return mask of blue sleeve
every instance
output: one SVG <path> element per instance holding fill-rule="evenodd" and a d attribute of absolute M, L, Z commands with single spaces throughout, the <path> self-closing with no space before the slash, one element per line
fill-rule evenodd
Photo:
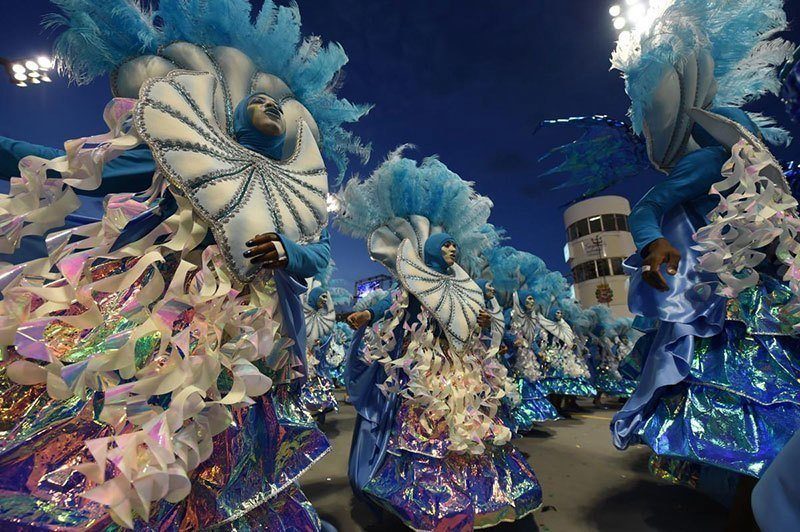
<path fill-rule="evenodd" d="M 8 179 L 19 175 L 18 165 L 20 160 L 25 157 L 31 155 L 44 158 L 49 159 L 65 155 L 66 151 L 16 140 L 0 136 L 0 177 Z"/>
<path fill-rule="evenodd" d="M 685 156 L 673 169 L 667 179 L 653 187 L 634 207 L 629 218 L 629 223 L 636 247 L 639 252 L 656 239 L 663 238 L 661 231 L 662 217 L 673 208 L 685 202 L 707 196 L 711 186 L 722 179 L 720 171 L 722 166 L 729 157 L 729 152 L 721 147 L 699 149 Z"/>
<path fill-rule="evenodd" d="M 105 164 L 102 175 L 103 180 L 99 188 L 91 191 L 81 191 L 84 196 L 104 196 L 110 193 L 133 192 L 138 192 L 146 189 L 150 186 L 155 169 L 155 164 L 150 151 L 145 145 L 127 151 Z M 31 155 L 47 159 L 51 159 L 65 155 L 65 151 L 58 149 L 16 140 L 0 136 L 0 178 L 9 179 L 19 175 L 18 165 L 21 159 Z"/>
<path fill-rule="evenodd" d="M 371 314 L 370 324 L 373 324 L 383 318 L 384 314 L 388 311 L 392 304 L 393 296 L 391 292 L 389 294 L 368 309 Z"/>
<path fill-rule="evenodd" d="M 326 228 L 322 233 L 318 242 L 301 246 L 284 235 L 279 235 L 286 252 L 288 262 L 285 269 L 289 274 L 302 279 L 313 277 L 321 272 L 328 266 L 331 256 L 328 230 Z"/>

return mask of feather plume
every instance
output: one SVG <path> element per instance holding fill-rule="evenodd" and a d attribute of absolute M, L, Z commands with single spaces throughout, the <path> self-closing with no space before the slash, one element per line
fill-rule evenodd
<path fill-rule="evenodd" d="M 645 27 L 625 34 L 619 41 L 611 59 L 612 67 L 622 72 L 631 102 L 630 114 L 634 130 L 641 135 L 643 113 L 660 78 L 659 65 L 678 65 L 700 49 L 709 50 L 716 66 L 714 72 L 718 88 L 714 104 L 718 106 L 740 106 L 767 93 L 777 93 L 780 86 L 777 75 L 778 67 L 786 61 L 791 54 L 792 46 L 774 35 L 787 29 L 786 15 L 783 10 L 783 0 L 652 0 L 646 18 L 648 22 Z"/>
<path fill-rule="evenodd" d="M 402 155 L 409 145 L 404 145 L 390 154 L 384 162 L 366 180 L 350 179 L 340 194 L 341 211 L 334 222 L 341 231 L 356 238 L 366 238 L 376 229 L 395 217 L 406 218 L 412 215 L 425 216 L 434 226 L 440 226 L 456 240 L 461 250 L 459 264 L 472 273 L 479 272 L 482 267 L 480 252 L 498 243 L 502 234 L 487 222 L 492 208 L 492 201 L 476 193 L 472 183 L 464 180 L 450 169 L 436 157 L 429 157 L 417 162 Z"/>
<path fill-rule="evenodd" d="M 59 70 L 79 84 L 85 84 L 98 77 L 110 73 L 124 61 L 143 54 L 155 54 L 159 47 L 175 41 L 185 41 L 204 46 L 232 46 L 247 54 L 260 70 L 274 74 L 286 82 L 300 102 L 308 108 L 320 128 L 322 152 L 339 170 L 339 184 L 344 175 L 349 161 L 353 156 L 366 163 L 371 147 L 342 126 L 357 121 L 369 112 L 371 106 L 352 103 L 336 95 L 335 90 L 342 79 L 339 72 L 349 59 L 338 43 L 323 44 L 318 36 L 302 36 L 300 12 L 296 3 L 278 7 L 273 0 L 265 0 L 255 20 L 251 23 L 251 3 L 245 0 L 159 0 L 157 11 L 136 0 L 52 0 L 61 12 L 47 15 L 44 20 L 45 27 L 62 30 L 56 41 L 54 54 Z"/>

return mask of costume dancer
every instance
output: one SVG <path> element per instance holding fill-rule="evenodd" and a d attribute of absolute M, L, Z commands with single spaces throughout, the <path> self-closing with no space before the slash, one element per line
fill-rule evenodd
<path fill-rule="evenodd" d="M 521 454 L 509 443 L 511 432 L 500 420 L 497 413 L 505 393 L 505 368 L 481 339 L 480 327 L 490 327 L 491 319 L 484 307 L 484 294 L 466 271 L 478 271 L 479 251 L 491 243 L 483 229 L 492 205 L 436 159 L 427 159 L 420 164 L 395 154 L 365 181 L 348 183 L 342 199 L 343 210 L 336 222 L 342 230 L 367 239 L 371 257 L 382 262 L 400 284 L 387 311 L 369 311 L 373 320 L 384 318 L 365 348 L 366 359 L 357 357 L 353 348 L 347 370 L 348 391 L 358 414 L 350 460 L 350 481 L 357 494 L 397 515 L 406 524 L 415 530 L 469 530 L 523 518 L 541 504 L 541 490 L 534 473 Z"/>
<path fill-rule="evenodd" d="M 491 317 L 491 324 L 484 331 L 485 341 L 489 347 L 497 349 L 497 355 L 508 371 L 507 395 L 502 402 L 501 413 L 504 423 L 516 434 L 522 434 L 531 430 L 536 422 L 558 419 L 558 414 L 545 395 L 538 388 L 536 382 L 531 382 L 514 370 L 513 360 L 515 349 L 513 342 L 516 338 L 508 332 L 508 319 L 510 314 L 504 311 L 496 298 L 496 291 L 492 282 L 484 279 L 478 279 L 477 283 L 484 292 L 485 306 Z"/>
<path fill-rule="evenodd" d="M 798 290 L 795 265 L 796 201 L 791 195 L 779 167 L 761 137 L 775 138 L 775 131 L 758 127 L 747 114 L 734 106 L 774 89 L 775 68 L 792 50 L 784 41 L 766 39 L 786 25 L 781 2 L 696 2 L 680 0 L 668 3 L 653 14 L 653 26 L 619 43 L 612 63 L 625 74 L 627 92 L 631 96 L 633 128 L 644 134 L 652 164 L 669 175 L 634 207 L 629 222 L 639 254 L 627 263 L 636 269 L 631 280 L 629 302 L 633 313 L 658 321 L 658 330 L 651 335 L 637 390 L 612 422 L 613 441 L 620 449 L 639 441 L 649 444 L 655 453 L 721 467 L 758 478 L 800 424 L 800 396 L 796 301 Z M 738 195 L 745 190 L 764 191 L 743 197 Z M 662 277 L 662 266 L 670 278 Z"/>
<path fill-rule="evenodd" d="M 791 529 L 800 523 L 800 470 L 800 432 L 796 432 L 762 476 L 753 492 L 752 503 L 756 521 L 763 532 L 778 532 Z M 786 105 L 787 112 L 795 122 L 800 122 L 800 47 L 794 53 L 793 60 L 784 67 L 782 77 L 783 82 L 780 94 Z"/>
<path fill-rule="evenodd" d="M 322 272 L 330 258 L 325 225 L 327 176 L 317 141 L 323 134 L 322 150 L 343 164 L 349 138 L 340 125 L 366 112 L 335 97 L 327 85 L 346 58 L 339 47 L 322 47 L 317 39 L 300 39 L 297 6 L 279 8 L 267 1 L 253 26 L 248 3 L 161 1 L 157 13 L 141 11 L 135 3 L 64 2 L 65 16 L 55 19 L 68 27 L 56 47 L 60 63 L 80 82 L 111 71 L 115 98 L 107 109 L 111 133 L 91 140 L 97 147 L 69 144 L 65 159 L 25 158 L 3 209 L 23 201 L 40 209 L 53 199 L 51 226 L 60 225 L 72 187 L 91 189 L 101 184 L 102 163 L 144 142 L 157 165 L 148 191 L 108 196 L 101 222 L 55 234 L 47 240 L 50 256 L 3 270 L 0 341 L 8 350 L 3 376 L 4 433 L 0 450 L 0 522 L 8 526 L 85 530 L 105 528 L 112 523 L 143 529 L 197 529 L 220 526 L 315 530 L 322 525 L 296 484 L 297 478 L 328 451 L 330 445 L 297 400 L 294 388 L 305 376 L 305 331 L 299 295 L 305 291 L 304 279 Z M 25 229 L 39 221 L 14 212 Z M 60 171 L 62 178 L 47 177 L 47 170 Z"/>
<path fill-rule="evenodd" d="M 593 155 L 629 153 L 628 164 L 617 166 L 630 176 L 639 173 L 639 153 L 644 149 L 652 166 L 668 175 L 634 207 L 629 220 L 638 253 L 626 262 L 631 274 L 629 305 L 646 334 L 633 350 L 643 361 L 637 389 L 612 422 L 613 443 L 622 450 L 632 443 L 647 443 L 658 455 L 721 468 L 758 478 L 800 425 L 800 389 L 797 296 L 797 205 L 779 167 L 764 142 L 786 142 L 787 138 L 764 117 L 748 115 L 740 106 L 780 87 L 775 71 L 791 54 L 792 46 L 773 35 L 787 27 L 781 1 L 717 1 L 673 0 L 651 5 L 647 26 L 623 35 L 611 60 L 614 67 L 623 72 L 631 106 L 632 130 L 645 138 L 641 149 L 615 150 L 607 142 L 594 142 Z M 584 175 L 583 183 L 599 179 L 587 166 L 560 167 Z M 637 142 L 629 135 L 613 138 L 613 146 Z M 581 147 L 561 148 L 571 163 Z M 606 186 L 622 176 L 602 175 Z"/>
<path fill-rule="evenodd" d="M 613 398 L 628 398 L 636 387 L 636 381 L 622 375 L 619 368 L 622 361 L 627 358 L 634 347 L 628 336 L 631 332 L 631 319 L 624 319 L 613 320 L 607 307 L 595 307 L 589 310 L 595 315 L 595 327 L 586 333 L 589 347 L 591 367 L 593 375 L 592 382 L 597 391 L 594 403 L 600 406 L 603 394 Z"/>
<path fill-rule="evenodd" d="M 338 403 L 334 395 L 335 384 L 330 376 L 330 365 L 328 361 L 328 355 L 332 350 L 334 339 L 335 311 L 331 294 L 319 285 L 310 290 L 303 306 L 306 328 L 306 342 L 308 374 L 301 393 L 301 400 L 303 404 L 317 419 L 318 423 L 323 424 L 326 414 L 332 411 L 338 411 Z"/>

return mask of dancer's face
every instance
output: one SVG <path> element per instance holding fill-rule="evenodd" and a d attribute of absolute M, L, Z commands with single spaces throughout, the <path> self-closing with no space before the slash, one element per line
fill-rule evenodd
<path fill-rule="evenodd" d="M 317 304 L 317 308 L 320 309 L 324 308 L 327 304 L 328 300 L 328 295 L 327 293 L 323 293 L 318 299 Z"/>
<path fill-rule="evenodd" d="M 534 297 L 530 295 L 526 297 L 525 301 L 525 305 L 526 309 L 530 311 L 534 309 L 536 304 Z"/>
<path fill-rule="evenodd" d="M 561 320 L 563 316 L 563 312 L 559 310 L 555 312 L 555 316 L 556 320 Z"/>
<path fill-rule="evenodd" d="M 286 128 L 282 110 L 278 102 L 266 94 L 256 94 L 250 98 L 247 107 L 247 113 L 254 127 L 266 136 L 275 137 L 279 137 L 285 134 Z"/>
<path fill-rule="evenodd" d="M 452 241 L 448 241 L 441 247 L 442 255 L 445 262 L 448 266 L 452 266 L 456 262 L 458 251 L 456 244 Z"/>

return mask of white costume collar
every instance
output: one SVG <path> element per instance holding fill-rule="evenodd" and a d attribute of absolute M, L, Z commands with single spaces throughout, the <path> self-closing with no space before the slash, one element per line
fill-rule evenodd
<path fill-rule="evenodd" d="M 298 138 L 292 155 L 283 161 L 275 161 L 243 147 L 233 140 L 217 122 L 214 97 L 217 81 L 212 74 L 201 72 L 173 71 L 163 78 L 152 79 L 144 84 L 136 110 L 135 124 L 140 136 L 147 142 L 159 167 L 171 184 L 182 191 L 190 201 L 196 212 L 209 224 L 230 271 L 240 282 L 250 281 L 260 269 L 243 256 L 246 242 L 258 234 L 270 232 L 280 233 L 297 242 L 315 241 L 327 223 L 327 175 L 319 149 L 307 124 L 303 120 L 298 123 Z"/>
<path fill-rule="evenodd" d="M 484 299 L 483 292 L 480 288 L 461 267 L 455 264 L 451 267 L 451 274 L 440 273 L 427 266 L 420 257 L 415 247 L 409 239 L 404 239 L 398 248 L 396 266 L 398 278 L 404 288 L 417 297 L 423 307 L 433 315 L 444 331 L 451 346 L 458 352 L 462 349 L 477 326 L 478 313 L 484 308 Z"/>

